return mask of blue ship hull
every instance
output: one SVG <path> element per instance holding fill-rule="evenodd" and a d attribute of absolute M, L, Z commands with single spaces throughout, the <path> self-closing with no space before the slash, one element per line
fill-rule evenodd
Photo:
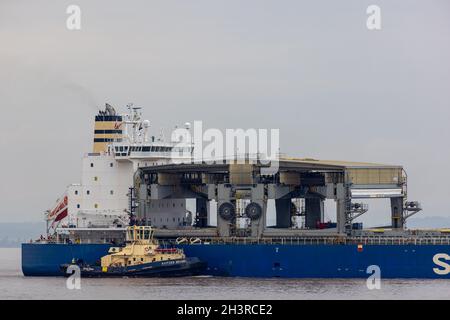
<path fill-rule="evenodd" d="M 181 245 L 187 256 L 196 257 L 208 264 L 206 273 L 210 275 L 245 277 L 319 278 L 368 278 L 367 268 L 372 265 L 377 265 L 380 269 L 382 278 L 441 278 L 450 279 L 450 245 L 366 245 L 359 251 L 357 245 L 287 245 L 253 244 L 194 244 L 192 245 Z M 25 276 L 61 276 L 60 264 L 70 263 L 73 259 L 80 259 L 89 264 L 93 264 L 99 261 L 102 256 L 106 255 L 110 245 L 106 244 L 35 244 L 22 244 L 22 269 Z"/>

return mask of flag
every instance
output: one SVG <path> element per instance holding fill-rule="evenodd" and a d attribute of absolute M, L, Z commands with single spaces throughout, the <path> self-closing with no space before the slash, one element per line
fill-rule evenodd
<path fill-rule="evenodd" d="M 67 217 L 68 213 L 68 199 L 67 195 L 64 195 L 61 200 L 57 200 L 57 205 L 53 208 L 47 216 L 47 220 L 53 220 L 52 225 L 52 227 L 55 222 L 58 222 Z"/>

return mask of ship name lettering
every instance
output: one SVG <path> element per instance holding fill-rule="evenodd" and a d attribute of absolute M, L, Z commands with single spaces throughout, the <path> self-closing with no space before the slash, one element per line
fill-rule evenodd
<path fill-rule="evenodd" d="M 442 268 L 433 268 L 433 270 L 436 274 L 441 275 L 446 275 L 450 273 L 450 264 L 446 262 L 445 262 L 442 260 L 450 261 L 450 256 L 447 254 L 443 253 L 439 253 L 435 255 L 434 254 L 433 260 L 434 264 Z"/>

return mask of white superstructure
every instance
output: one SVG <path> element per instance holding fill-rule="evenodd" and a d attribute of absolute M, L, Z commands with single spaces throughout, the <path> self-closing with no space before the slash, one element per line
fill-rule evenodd
<path fill-rule="evenodd" d="M 165 164 L 182 159 L 191 159 L 193 152 L 193 145 L 191 141 L 175 141 L 165 142 L 162 133 L 159 137 L 149 136 L 150 121 L 141 119 L 141 109 L 128 104 L 129 114 L 117 115 L 114 108 L 107 104 L 105 110 L 100 112 L 95 118 L 94 139 L 94 152 L 85 154 L 82 160 L 81 183 L 69 185 L 64 194 L 57 202 L 54 208 L 47 212 L 47 220 L 48 230 L 57 230 L 69 228 L 120 228 L 128 225 L 130 214 L 130 200 L 129 193 L 134 184 L 134 174 L 138 167 Z M 164 228 L 185 225 L 188 221 L 189 211 L 186 207 L 186 199 L 163 199 L 152 201 L 152 225 Z M 190 124 L 186 123 L 186 129 L 190 129 Z"/>

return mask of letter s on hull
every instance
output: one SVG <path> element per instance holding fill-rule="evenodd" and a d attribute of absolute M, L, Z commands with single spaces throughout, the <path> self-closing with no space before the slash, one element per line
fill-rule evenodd
<path fill-rule="evenodd" d="M 433 270 L 436 274 L 441 275 L 446 275 L 450 273 L 450 264 L 443 261 L 441 259 L 445 260 L 450 261 L 450 256 L 447 254 L 443 253 L 439 253 L 433 256 L 433 263 L 442 268 L 433 268 Z"/>

